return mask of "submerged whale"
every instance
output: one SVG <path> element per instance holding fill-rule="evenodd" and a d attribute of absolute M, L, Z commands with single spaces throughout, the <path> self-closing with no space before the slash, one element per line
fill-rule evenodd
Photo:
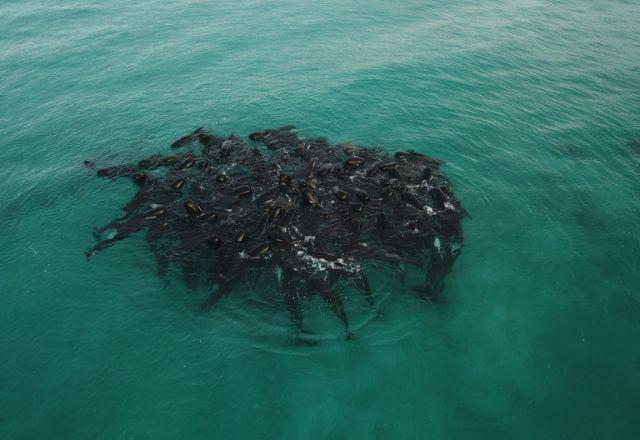
<path fill-rule="evenodd" d="M 393 267 L 412 265 L 425 271 L 424 283 L 414 290 L 425 299 L 440 303 L 444 280 L 460 251 L 463 240 L 461 223 L 467 214 L 441 170 L 441 161 L 414 151 L 401 151 L 391 155 L 378 148 L 369 148 L 349 143 L 330 145 L 325 138 L 300 138 L 292 124 L 275 129 L 266 129 L 250 133 L 248 143 L 234 135 L 222 139 L 202 127 L 172 142 L 171 148 L 184 148 L 181 153 L 168 156 L 155 155 L 133 164 L 124 164 L 97 169 L 98 177 L 131 179 L 137 189 L 135 195 L 123 208 L 124 215 L 93 231 L 97 242 L 86 252 L 87 259 L 121 240 L 144 230 L 150 250 L 156 257 L 159 277 L 165 277 L 170 267 L 176 267 L 183 272 L 186 284 L 193 288 L 202 277 L 213 287 L 201 308 L 207 309 L 232 292 L 235 285 L 248 279 L 248 274 L 255 270 L 278 273 L 281 292 L 290 313 L 294 329 L 294 341 L 305 344 L 302 311 L 303 300 L 313 295 L 320 296 L 343 324 L 346 338 L 352 337 L 346 312 L 336 284 L 341 280 L 347 280 L 360 290 L 368 305 L 374 305 L 372 290 L 364 268 L 364 262 L 375 262 Z M 100 236 L 107 230 L 115 231 L 105 240 Z"/>

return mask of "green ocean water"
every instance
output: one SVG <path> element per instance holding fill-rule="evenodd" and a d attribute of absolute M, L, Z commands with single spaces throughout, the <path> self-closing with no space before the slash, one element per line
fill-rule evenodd
<path fill-rule="evenodd" d="M 0 1 L 0 438 L 191 438 L 304 439 L 433 438 L 640 439 L 640 4 L 636 1 L 318 1 L 102 1 Z M 173 139 L 204 124 L 223 134 L 295 123 L 302 135 L 327 136 L 332 143 L 350 140 L 394 151 L 410 148 L 443 159 L 457 194 L 474 218 L 464 221 L 465 246 L 446 282 L 445 305 L 427 304 L 383 271 L 370 272 L 379 313 L 371 313 L 358 295 L 346 295 L 346 304 L 357 338 L 344 342 L 338 320 L 316 300 L 306 305 L 306 325 L 323 339 L 317 347 L 288 347 L 289 317 L 270 287 L 249 286 L 206 313 L 177 277 L 167 286 L 155 277 L 155 263 L 141 236 L 126 240 L 88 262 L 83 253 L 92 242 L 91 228 L 111 220 L 134 190 L 130 183 L 99 180 L 81 164 L 86 158 L 107 165 L 165 152 Z"/>

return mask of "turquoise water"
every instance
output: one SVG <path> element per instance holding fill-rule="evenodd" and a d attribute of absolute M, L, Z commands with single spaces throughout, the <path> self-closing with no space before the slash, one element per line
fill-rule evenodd
<path fill-rule="evenodd" d="M 640 3 L 636 1 L 326 1 L 172 1 L 2 1 L 0 8 L 0 438 L 341 438 L 638 438 L 640 434 L 640 223 Z M 317 301 L 307 305 L 306 322 L 323 340 L 317 348 L 286 347 L 289 330 L 287 311 L 269 300 L 276 293 L 255 287 L 223 300 L 212 312 L 201 313 L 194 297 L 177 278 L 166 286 L 155 277 L 154 261 L 141 236 L 121 243 L 87 262 L 82 252 L 92 243 L 91 229 L 115 217 L 134 189 L 129 183 L 99 180 L 81 165 L 85 158 L 109 165 L 163 151 L 174 138 L 201 125 L 239 134 L 294 122 L 302 135 L 324 135 L 334 142 L 350 140 L 391 150 L 412 148 L 448 161 L 444 168 L 473 219 L 465 222 L 466 245 L 447 281 L 445 305 L 424 304 L 387 273 L 370 273 L 380 313 L 371 313 L 358 295 L 347 296 L 346 305 L 357 339 L 345 342 L 338 321 Z"/>

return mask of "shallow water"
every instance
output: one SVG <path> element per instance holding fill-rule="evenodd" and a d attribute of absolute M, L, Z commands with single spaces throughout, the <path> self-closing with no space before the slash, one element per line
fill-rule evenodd
<path fill-rule="evenodd" d="M 262 1 L 3 1 L 0 5 L 0 329 L 0 438 L 635 438 L 640 437 L 640 224 L 640 31 L 639 1 L 407 1 L 273 2 Z M 306 323 L 323 341 L 317 348 L 288 348 L 288 316 L 271 289 L 247 288 L 205 314 L 177 277 L 167 287 L 155 277 L 154 261 L 140 237 L 122 242 L 88 262 L 82 252 L 92 243 L 91 229 L 110 220 L 134 190 L 128 182 L 100 181 L 81 165 L 85 158 L 107 165 L 164 151 L 175 137 L 201 125 L 239 134 L 295 122 L 303 135 L 324 135 L 334 142 L 352 140 L 392 151 L 410 148 L 448 161 L 444 169 L 474 219 L 465 221 L 465 247 L 446 283 L 446 305 L 426 304 L 385 273 L 371 272 L 379 311 L 373 314 L 358 295 L 347 295 L 346 305 L 358 339 L 344 342 L 339 322 L 316 300 L 307 305 Z"/>

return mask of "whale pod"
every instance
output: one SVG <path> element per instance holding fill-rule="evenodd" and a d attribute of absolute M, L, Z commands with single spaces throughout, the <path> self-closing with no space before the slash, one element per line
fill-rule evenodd
<path fill-rule="evenodd" d="M 209 131 L 199 129 L 174 141 L 172 148 L 191 147 L 172 156 L 153 155 L 124 164 L 97 169 L 98 176 L 110 179 L 122 178 L 137 185 L 132 198 L 122 205 L 122 214 L 94 230 L 95 243 L 85 252 L 89 257 L 128 237 L 141 232 L 156 260 L 158 276 L 164 277 L 172 266 L 181 270 L 187 287 L 197 288 L 197 281 L 203 279 L 214 286 L 201 308 L 205 311 L 222 299 L 230 297 L 237 283 L 253 283 L 264 289 L 273 277 L 291 316 L 294 344 L 314 344 L 305 335 L 302 317 L 304 299 L 319 295 L 344 325 L 346 338 L 352 338 L 339 286 L 345 281 L 352 283 L 371 307 L 374 302 L 365 267 L 374 267 L 384 278 L 414 267 L 421 268 L 423 281 L 416 290 L 426 299 L 439 301 L 444 279 L 460 251 L 463 238 L 461 220 L 467 216 L 437 160 L 413 151 L 390 154 L 381 149 L 363 147 L 350 143 L 331 145 L 326 138 L 298 136 L 293 125 L 252 132 L 249 139 L 263 144 L 253 144 L 236 136 L 215 136 Z M 106 230 L 113 231 L 105 240 L 101 236 Z"/>

